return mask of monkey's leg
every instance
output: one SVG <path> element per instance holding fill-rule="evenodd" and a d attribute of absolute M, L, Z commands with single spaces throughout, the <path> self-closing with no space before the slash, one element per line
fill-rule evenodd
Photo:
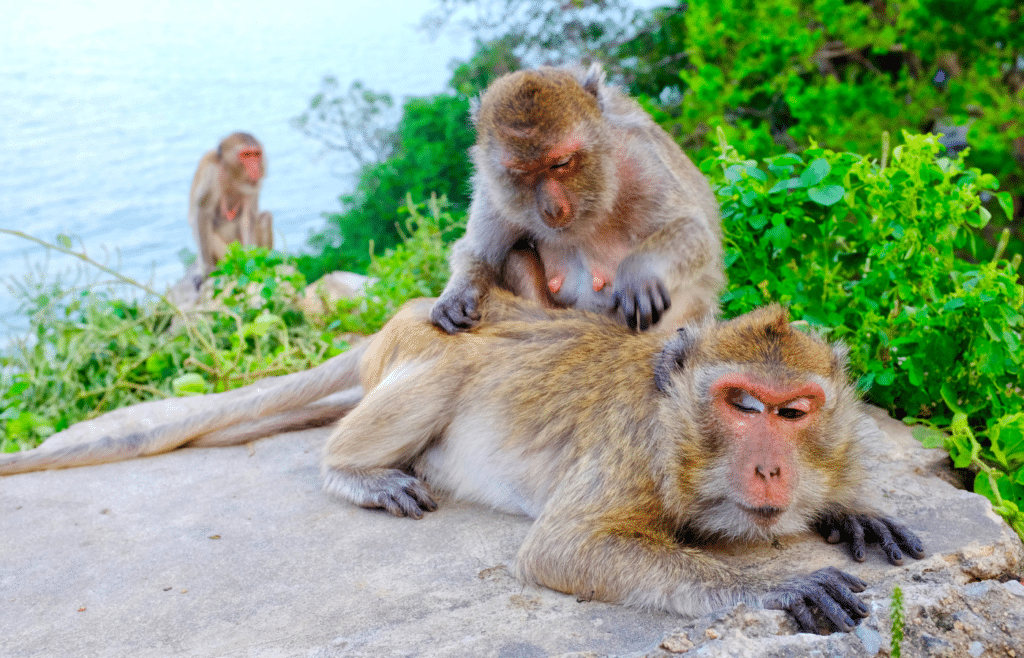
<path fill-rule="evenodd" d="M 508 255 L 503 265 L 500 276 L 500 282 L 502 286 L 517 296 L 533 301 L 545 308 L 555 308 L 556 305 L 550 295 L 547 284 L 544 269 L 536 250 L 524 243 L 516 246 Z"/>
<path fill-rule="evenodd" d="M 227 252 L 228 246 L 232 241 L 227 241 L 221 237 L 218 231 L 212 231 L 209 237 L 210 251 L 212 259 L 212 265 L 214 266 L 225 258 Z"/>
<path fill-rule="evenodd" d="M 255 233 L 256 235 L 257 245 L 265 247 L 269 249 L 273 249 L 273 217 L 271 212 L 267 211 L 262 211 L 256 219 Z"/>
<path fill-rule="evenodd" d="M 433 511 L 438 507 L 423 482 L 406 471 L 447 423 L 451 406 L 442 384 L 437 381 L 438 359 L 401 364 L 375 388 L 366 395 L 360 405 L 340 421 L 325 447 L 323 458 L 324 488 L 334 495 L 364 507 L 383 508 L 394 515 L 421 518 L 424 511 Z"/>

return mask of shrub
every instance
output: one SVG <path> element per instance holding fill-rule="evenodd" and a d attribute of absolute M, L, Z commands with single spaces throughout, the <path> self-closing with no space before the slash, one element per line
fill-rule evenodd
<path fill-rule="evenodd" d="M 632 90 L 663 102 L 650 103 L 660 122 L 701 159 L 713 152 L 716 128 L 722 128 L 731 144 L 742 144 L 748 157 L 765 157 L 790 151 L 813 140 L 832 150 L 865 153 L 873 151 L 875 137 L 885 131 L 937 132 L 943 124 L 964 129 L 972 151 L 965 162 L 995 175 L 1018 202 L 1024 191 L 1021 163 L 1024 147 L 1016 141 L 1024 128 L 1020 61 L 1022 25 L 1020 4 L 1012 0 L 987 0 L 973 4 L 969 11 L 976 20 L 964 23 L 965 6 L 940 0 L 911 0 L 895 3 L 830 0 L 714 0 L 658 10 L 647 30 L 621 50 L 622 57 L 633 57 Z M 1014 216 L 1009 204 L 1003 204 L 992 209 L 1001 222 Z M 1011 252 L 1022 252 L 1019 223 L 1009 246 Z"/>

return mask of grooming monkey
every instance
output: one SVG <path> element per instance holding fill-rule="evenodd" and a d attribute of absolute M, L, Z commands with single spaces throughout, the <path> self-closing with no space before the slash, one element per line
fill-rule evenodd
<path fill-rule="evenodd" d="M 815 527 L 833 543 L 849 539 L 854 559 L 864 560 L 867 542 L 878 542 L 891 563 L 901 565 L 904 551 L 917 559 L 924 556 L 921 540 L 898 522 L 864 508 L 861 498 L 864 472 L 857 396 L 847 380 L 845 350 L 790 327 L 785 309 L 772 305 L 728 322 L 704 321 L 687 325 L 676 334 L 635 333 L 605 316 L 541 308 L 496 289 L 480 304 L 480 323 L 471 331 L 448 335 L 428 322 L 429 300 L 411 304 L 372 339 L 362 362 L 363 401 L 339 422 L 324 451 L 325 490 L 358 505 L 416 518 L 437 508 L 431 488 L 536 519 L 516 559 L 515 573 L 524 581 L 579 596 L 696 616 L 738 602 L 791 611 L 803 631 L 816 631 L 815 608 L 839 630 L 849 631 L 868 611 L 855 594 L 867 584 L 832 567 L 784 581 L 755 581 L 739 575 L 683 538 L 762 540 Z"/>
<path fill-rule="evenodd" d="M 266 173 L 266 164 L 262 146 L 256 138 L 246 132 L 236 132 L 223 139 L 216 150 L 209 151 L 200 159 L 190 190 L 188 219 L 199 251 L 199 270 L 196 280 L 197 287 L 224 257 L 229 244 L 235 242 L 273 248 L 272 213 L 259 211 L 258 204 L 261 182 Z"/>
<path fill-rule="evenodd" d="M 546 67 L 512 73 L 493 81 L 472 112 L 478 139 L 470 151 L 475 168 L 472 199 L 466 233 L 454 246 L 451 258 L 452 276 L 432 312 L 432 321 L 449 333 L 466 330 L 478 322 L 481 297 L 494 283 L 550 307 L 570 307 L 610 315 L 641 331 L 653 326 L 670 329 L 717 310 L 717 295 L 724 282 L 718 205 L 706 179 L 671 138 L 636 102 L 605 83 L 601 67 L 587 69 Z"/>

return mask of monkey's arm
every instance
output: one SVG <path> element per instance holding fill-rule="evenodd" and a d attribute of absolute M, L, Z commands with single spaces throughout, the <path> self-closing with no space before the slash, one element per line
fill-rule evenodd
<path fill-rule="evenodd" d="M 515 243 L 524 236 L 523 231 L 505 222 L 489 205 L 485 199 L 474 199 L 466 234 L 454 245 L 451 254 L 451 275 L 444 290 L 432 309 L 431 319 L 434 324 L 451 334 L 467 330 L 476 324 L 480 318 L 479 306 L 485 290 L 497 280 L 503 264 Z"/>
<path fill-rule="evenodd" d="M 215 268 L 212 240 L 213 236 L 214 218 L 219 200 L 216 188 L 216 165 L 208 162 L 205 156 L 200 164 L 193 181 L 189 202 L 189 221 L 198 250 L 200 268 L 199 275 L 204 279 Z"/>
<path fill-rule="evenodd" d="M 782 583 L 757 580 L 737 573 L 697 548 L 679 544 L 666 525 L 659 523 L 650 504 L 641 504 L 633 508 L 604 511 L 572 509 L 546 509 L 531 529 L 517 558 L 516 573 L 522 580 L 580 596 L 645 608 L 658 608 L 686 616 L 698 616 L 742 601 L 754 606 L 789 610 L 806 632 L 817 632 L 809 609 L 816 608 L 840 630 L 849 631 L 856 625 L 854 618 L 867 616 L 867 610 L 855 594 L 867 586 L 857 578 L 830 567 Z"/>
<path fill-rule="evenodd" d="M 721 270 L 721 240 L 713 227 L 717 225 L 717 217 L 708 215 L 708 211 L 698 205 L 684 205 L 681 215 L 677 208 L 672 208 L 675 217 L 664 222 L 660 228 L 637 245 L 632 252 L 621 261 L 616 271 L 613 292 L 613 307 L 621 311 L 629 327 L 644 330 L 657 322 L 670 309 L 672 297 L 682 290 L 692 290 L 697 286 L 710 288 L 701 293 L 701 298 L 715 298 L 723 281 Z"/>
<path fill-rule="evenodd" d="M 437 505 L 424 483 L 406 471 L 449 421 L 452 407 L 447 396 L 435 389 L 454 385 L 436 380 L 440 366 L 436 359 L 405 361 L 383 376 L 382 381 L 366 394 L 361 404 L 340 421 L 326 444 L 323 455 L 324 489 L 334 495 L 363 507 L 384 509 L 394 515 L 421 518 L 424 512 L 435 511 Z"/>

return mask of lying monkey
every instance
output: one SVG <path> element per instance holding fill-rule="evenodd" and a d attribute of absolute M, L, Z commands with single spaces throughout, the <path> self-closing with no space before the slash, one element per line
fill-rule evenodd
<path fill-rule="evenodd" d="M 79 424 L 54 437 L 56 445 L 0 457 L 0 473 L 104 462 L 168 450 L 190 441 L 195 445 L 224 445 L 300 419 L 321 419 L 348 410 L 366 390 L 362 402 L 338 424 L 324 451 L 325 489 L 357 504 L 417 518 L 437 507 L 426 485 L 536 519 L 517 558 L 516 573 L 523 580 L 583 596 L 695 616 L 739 601 L 791 611 L 803 630 L 815 631 L 814 608 L 845 631 L 868 612 L 855 594 L 867 585 L 855 577 L 832 568 L 784 581 L 751 581 L 681 538 L 765 539 L 815 526 L 833 542 L 849 539 L 855 560 L 864 560 L 868 540 L 877 541 L 892 564 L 901 564 L 903 552 L 922 558 L 922 542 L 901 524 L 862 507 L 861 488 L 866 478 L 860 458 L 863 437 L 854 429 L 861 412 L 845 371 L 845 352 L 790 327 L 785 310 L 773 305 L 727 322 L 692 323 L 673 336 L 635 333 L 606 317 L 569 310 L 547 310 L 493 289 L 484 299 L 482 323 L 469 332 L 450 335 L 430 324 L 431 300 L 411 303 L 370 341 L 314 369 L 218 395 L 146 403 Z"/>
<path fill-rule="evenodd" d="M 867 541 L 877 541 L 891 563 L 902 564 L 903 551 L 918 559 L 924 555 L 921 541 L 900 523 L 862 507 L 862 438 L 854 428 L 861 413 L 855 392 L 847 380 L 845 350 L 790 327 L 785 309 L 772 305 L 728 322 L 691 323 L 673 336 L 635 333 L 605 317 L 564 310 L 546 310 L 493 290 L 481 308 L 481 323 L 468 333 L 449 335 L 430 324 L 431 301 L 414 302 L 388 323 L 367 348 L 362 365 L 363 401 L 337 424 L 323 455 L 326 490 L 356 504 L 416 518 L 438 508 L 429 487 L 536 519 L 518 555 L 515 572 L 521 580 L 579 596 L 696 616 L 738 602 L 791 611 L 803 631 L 816 632 L 815 608 L 843 632 L 869 613 L 856 595 L 866 583 L 832 567 L 780 582 L 744 578 L 681 537 L 764 540 L 816 526 L 834 543 L 846 537 L 856 560 L 864 560 Z"/>

